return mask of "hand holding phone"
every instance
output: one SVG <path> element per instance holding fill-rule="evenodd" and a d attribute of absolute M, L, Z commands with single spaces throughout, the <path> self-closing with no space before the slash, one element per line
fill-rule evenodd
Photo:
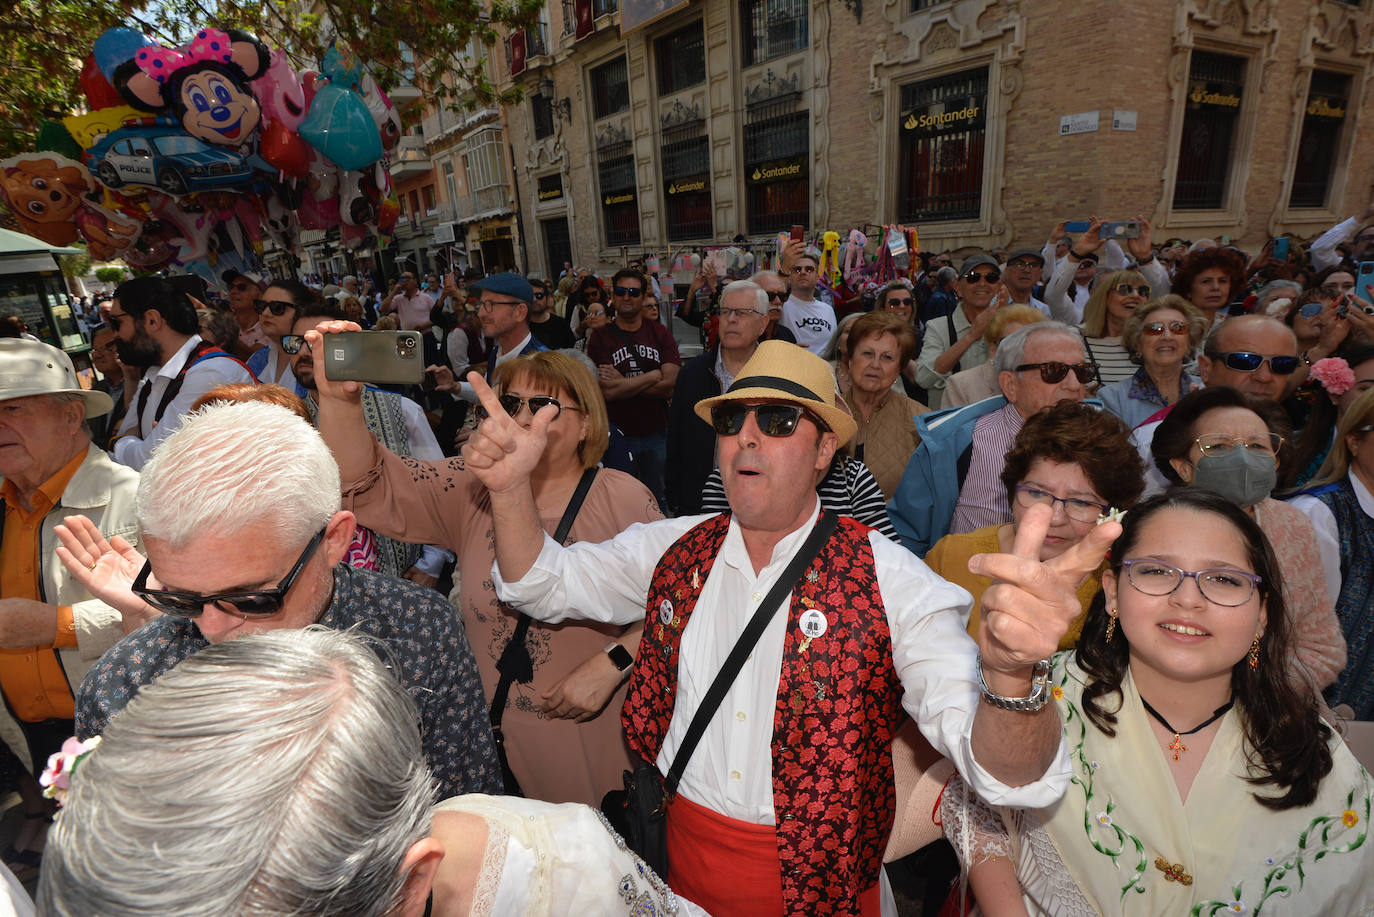
<path fill-rule="evenodd" d="M 334 381 L 349 381 L 391 384 L 414 384 L 422 382 L 424 351 L 420 333 L 415 331 L 345 331 L 326 336 L 318 349 L 311 347 L 316 354 L 323 350 L 323 361 L 327 378 Z"/>
<path fill-rule="evenodd" d="M 795 241 L 804 241 L 805 226 L 798 224 L 792 224 L 790 232 L 790 238 Z"/>

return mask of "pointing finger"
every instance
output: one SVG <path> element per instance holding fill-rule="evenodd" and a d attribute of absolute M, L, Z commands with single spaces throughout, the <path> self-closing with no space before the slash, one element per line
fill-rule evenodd
<path fill-rule="evenodd" d="M 497 395 L 486 382 L 479 373 L 474 371 L 468 373 L 466 377 L 477 395 L 481 405 L 486 411 L 488 418 L 508 418 L 509 416 L 501 406 Z"/>
<path fill-rule="evenodd" d="M 1121 523 L 1114 521 L 1108 521 L 1095 526 L 1084 538 L 1047 564 L 1055 573 L 1065 576 L 1075 582 L 1099 568 L 1105 556 L 1122 531 Z"/>
<path fill-rule="evenodd" d="M 1038 504 L 1029 508 L 1015 528 L 1015 537 L 1012 554 L 1023 559 L 1038 561 L 1042 547 L 1053 517 L 1053 506 Z"/>

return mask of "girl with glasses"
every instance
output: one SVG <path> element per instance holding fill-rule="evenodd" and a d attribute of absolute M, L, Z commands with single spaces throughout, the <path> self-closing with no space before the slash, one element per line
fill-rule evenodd
<path fill-rule="evenodd" d="M 1138 426 L 1164 407 L 1175 403 L 1183 396 L 1203 385 L 1202 380 L 1187 370 L 1202 342 L 1205 319 L 1186 299 L 1173 295 L 1167 295 L 1134 310 L 1125 323 L 1122 334 L 1122 345 L 1137 368 L 1131 376 L 1104 387 L 1097 395 L 1105 407 L 1131 428 Z"/>
<path fill-rule="evenodd" d="M 1073 780 L 1063 800 L 1043 810 L 1012 810 L 977 800 L 957 777 L 944 789 L 940 818 L 967 872 L 983 913 L 1087 914 L 1356 914 L 1374 894 L 1374 853 L 1367 842 L 1371 779 L 1319 711 L 1317 699 L 1289 667 L 1293 629 L 1279 564 L 1264 535 L 1244 511 L 1216 494 L 1188 487 L 1151 498 L 1127 514 L 1076 648 L 1053 659 L 1051 693 L 1063 716 Z"/>
<path fill-rule="evenodd" d="M 1155 465 L 1171 484 L 1213 491 L 1229 499 L 1253 519 L 1274 546 L 1284 583 L 1285 599 L 1294 633 L 1293 675 L 1316 693 L 1334 682 L 1346 663 L 1346 646 L 1334 610 L 1334 600 L 1323 578 L 1319 547 L 1312 525 L 1297 509 L 1270 496 L 1276 486 L 1283 447 L 1289 430 L 1282 407 L 1222 385 L 1197 390 L 1181 399 L 1156 429 L 1151 448 Z"/>

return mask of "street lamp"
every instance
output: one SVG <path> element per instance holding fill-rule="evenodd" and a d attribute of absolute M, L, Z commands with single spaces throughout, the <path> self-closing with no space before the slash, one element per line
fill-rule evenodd
<path fill-rule="evenodd" d="M 571 107 L 570 98 L 566 96 L 561 99 L 554 99 L 555 85 L 551 78 L 545 76 L 538 83 L 539 94 L 550 100 L 551 110 L 565 121 L 570 123 L 571 117 Z"/>

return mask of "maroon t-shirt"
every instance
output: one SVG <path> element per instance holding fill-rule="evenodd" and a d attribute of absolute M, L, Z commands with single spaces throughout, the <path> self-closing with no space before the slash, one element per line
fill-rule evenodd
<path fill-rule="evenodd" d="M 588 341 L 587 354 L 597 366 L 611 365 L 625 377 L 633 377 L 658 369 L 665 364 L 682 365 L 676 342 L 670 331 L 662 324 L 644 319 L 636 331 L 628 332 L 611 325 L 594 331 Z M 628 436 L 641 436 L 666 432 L 668 412 L 666 399 L 641 393 L 628 399 L 607 402 L 610 421 Z M 635 350 L 633 361 L 625 337 L 633 341 Z"/>

